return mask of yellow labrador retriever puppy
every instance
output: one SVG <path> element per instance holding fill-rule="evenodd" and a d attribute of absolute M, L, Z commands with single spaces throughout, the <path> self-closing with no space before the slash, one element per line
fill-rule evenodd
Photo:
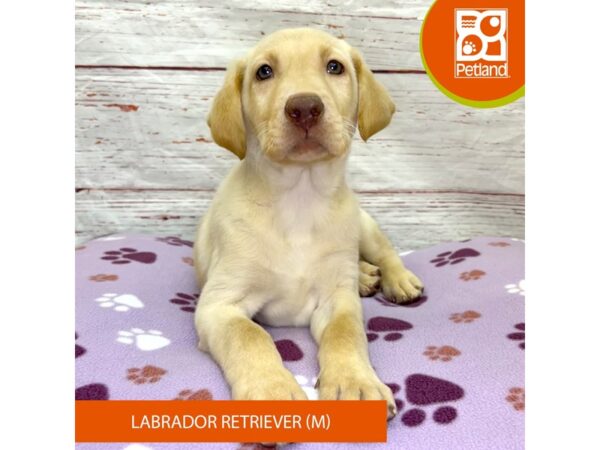
<path fill-rule="evenodd" d="M 237 155 L 241 160 L 225 178 L 198 230 L 194 250 L 196 271 L 202 291 L 194 318 L 202 349 L 209 352 L 221 367 L 231 387 L 233 399 L 306 399 L 305 393 L 284 365 L 269 334 L 257 322 L 274 326 L 308 326 L 319 346 L 319 394 L 321 399 L 386 399 L 390 418 L 397 413 L 392 393 L 379 379 L 370 362 L 359 293 L 367 294 L 380 284 L 386 298 L 402 303 L 418 297 L 423 289 L 420 280 L 404 266 L 395 250 L 371 217 L 359 207 L 357 200 L 345 180 L 345 169 L 356 124 L 364 141 L 388 125 L 396 109 L 384 87 L 376 80 L 359 53 L 348 44 L 323 32 L 303 28 L 278 31 L 263 39 L 246 57 L 229 68 L 222 88 L 214 100 L 208 121 L 214 141 Z"/>

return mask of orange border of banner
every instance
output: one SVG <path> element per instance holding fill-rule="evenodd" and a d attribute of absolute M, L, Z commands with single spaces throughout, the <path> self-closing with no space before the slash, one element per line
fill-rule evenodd
<path fill-rule="evenodd" d="M 76 442 L 362 442 L 387 442 L 387 410 L 385 401 L 145 401 L 111 400 L 107 401 L 75 401 L 75 428 Z M 234 427 L 234 415 L 242 426 L 241 415 L 257 415 L 261 417 L 288 417 L 288 428 L 270 428 Z M 143 416 L 152 417 L 167 417 L 170 424 L 176 416 L 181 419 L 185 415 L 199 418 L 198 425 L 187 429 L 164 427 L 151 428 L 147 427 L 135 428 L 142 425 Z M 314 427 L 315 423 L 320 423 L 321 427 Z M 210 416 L 214 416 L 212 426 Z"/>

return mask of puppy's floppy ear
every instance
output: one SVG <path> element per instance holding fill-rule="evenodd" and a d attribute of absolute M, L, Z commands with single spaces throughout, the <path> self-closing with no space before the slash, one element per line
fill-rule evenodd
<path fill-rule="evenodd" d="M 246 145 L 245 128 L 242 113 L 242 88 L 245 66 L 245 62 L 240 60 L 233 63 L 228 69 L 226 73 L 224 84 L 214 99 L 208 118 L 207 122 L 210 128 L 213 140 L 219 145 L 229 150 L 235 154 L 242 160 L 246 152 Z"/>
<path fill-rule="evenodd" d="M 385 88 L 380 82 L 376 80 L 373 74 L 364 61 L 360 53 L 356 50 L 352 48 L 352 58 L 357 76 L 359 93 L 358 112 L 358 127 L 361 138 L 365 141 L 370 137 L 384 128 L 388 125 L 395 111 L 395 106 L 390 96 Z"/>

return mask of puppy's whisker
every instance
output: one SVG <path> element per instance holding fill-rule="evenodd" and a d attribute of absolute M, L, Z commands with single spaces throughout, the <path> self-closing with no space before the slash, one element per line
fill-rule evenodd
<path fill-rule="evenodd" d="M 256 126 L 256 133 L 259 138 L 263 138 L 263 136 L 268 130 L 268 125 L 267 121 L 265 121 L 258 123 Z"/>
<path fill-rule="evenodd" d="M 343 123 L 344 131 L 350 136 L 352 136 L 354 134 L 356 127 L 355 123 L 345 118 L 343 119 Z"/>

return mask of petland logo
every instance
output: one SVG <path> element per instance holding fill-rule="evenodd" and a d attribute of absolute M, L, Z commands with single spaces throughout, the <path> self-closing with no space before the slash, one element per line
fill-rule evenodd
<path fill-rule="evenodd" d="M 508 9 L 455 9 L 455 78 L 509 78 L 507 49 L 508 43 Z"/>

